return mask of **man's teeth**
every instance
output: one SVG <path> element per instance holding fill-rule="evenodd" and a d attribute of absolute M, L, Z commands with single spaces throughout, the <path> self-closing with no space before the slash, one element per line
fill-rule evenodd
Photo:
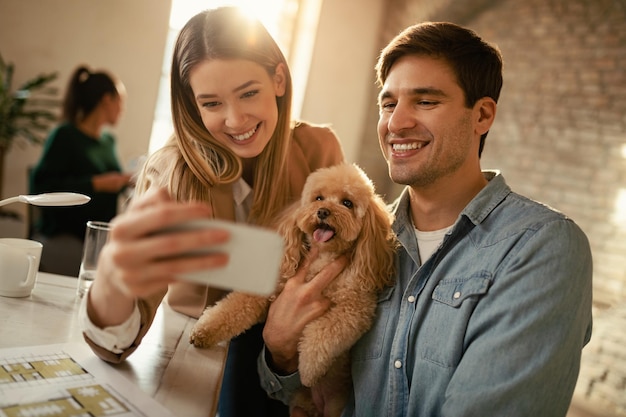
<path fill-rule="evenodd" d="M 258 127 L 254 127 L 253 129 L 245 133 L 238 135 L 231 135 L 232 138 L 238 141 L 242 141 L 248 139 L 256 132 L 257 128 Z"/>
<path fill-rule="evenodd" d="M 413 143 L 392 144 L 392 147 L 394 151 L 405 151 L 417 149 L 421 149 L 425 144 L 422 142 L 411 142 Z"/>

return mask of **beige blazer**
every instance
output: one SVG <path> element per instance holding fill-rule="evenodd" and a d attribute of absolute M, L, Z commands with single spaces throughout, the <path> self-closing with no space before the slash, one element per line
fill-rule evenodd
<path fill-rule="evenodd" d="M 150 327 L 158 307 L 166 295 L 168 304 L 175 310 L 189 316 L 197 318 L 207 306 L 213 304 L 225 295 L 227 291 L 198 284 L 185 282 L 179 282 L 169 286 L 168 290 L 146 299 L 137 300 L 141 318 L 140 330 L 133 344 L 119 355 L 94 344 L 89 338 L 85 336 L 86 341 L 100 358 L 108 362 L 119 363 L 131 354 L 138 346 Z M 339 140 L 330 128 L 299 122 L 293 130 L 290 160 L 290 187 L 295 196 L 299 196 L 308 175 L 319 168 L 334 165 L 344 160 L 344 154 Z M 167 182 L 173 167 L 182 161 L 182 157 L 175 147 L 169 146 L 157 151 L 148 161 L 150 169 L 146 170 L 148 188 L 152 186 L 164 186 Z M 217 186 L 211 189 L 209 202 L 215 218 L 234 221 L 235 217 L 234 202 L 231 184 Z"/>

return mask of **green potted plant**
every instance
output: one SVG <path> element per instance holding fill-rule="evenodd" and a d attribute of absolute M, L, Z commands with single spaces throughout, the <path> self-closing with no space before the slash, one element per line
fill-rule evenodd
<path fill-rule="evenodd" d="M 58 116 L 54 111 L 60 103 L 56 97 L 57 89 L 49 87 L 49 83 L 57 78 L 57 73 L 41 74 L 27 81 L 16 90 L 12 91 L 11 86 L 15 66 L 11 63 L 6 63 L 0 53 L 0 199 L 3 195 L 2 190 L 6 155 L 13 145 L 20 143 L 41 144 L 45 141 L 45 137 L 52 123 L 58 120 Z"/>

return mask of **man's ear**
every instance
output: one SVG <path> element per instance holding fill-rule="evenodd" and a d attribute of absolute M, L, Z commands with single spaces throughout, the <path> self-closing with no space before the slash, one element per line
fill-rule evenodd
<path fill-rule="evenodd" d="M 285 94 L 286 90 L 287 79 L 286 72 L 287 71 L 284 63 L 280 63 L 276 66 L 273 78 L 275 90 L 275 94 L 277 97 L 281 97 Z"/>
<path fill-rule="evenodd" d="M 488 132 L 495 119 L 497 104 L 492 98 L 488 97 L 483 97 L 477 101 L 474 107 L 475 111 L 475 131 L 478 135 L 482 135 L 487 132 Z"/>

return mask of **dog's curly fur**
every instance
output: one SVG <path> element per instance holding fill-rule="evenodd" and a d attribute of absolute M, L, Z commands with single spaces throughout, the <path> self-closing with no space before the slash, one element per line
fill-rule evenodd
<path fill-rule="evenodd" d="M 305 184 L 300 201 L 289 208 L 282 217 L 277 227 L 285 242 L 285 251 L 276 293 L 269 298 L 236 292 L 232 292 L 214 306 L 207 308 L 191 332 L 190 340 L 196 347 L 207 347 L 236 336 L 257 323 L 265 320 L 269 304 L 282 290 L 286 281 L 293 276 L 305 260 L 312 246 L 319 248 L 319 256 L 309 267 L 307 280 L 312 279 L 322 268 L 340 255 L 348 255 L 349 263 L 341 274 L 329 284 L 323 294 L 333 302 L 331 308 L 322 316 L 307 325 L 299 342 L 299 370 L 303 388 L 294 398 L 291 405 L 305 409 L 310 415 L 339 415 L 345 403 L 350 385 L 350 368 L 349 349 L 369 328 L 375 313 L 378 295 L 385 286 L 392 284 L 394 272 L 395 237 L 391 229 L 392 217 L 380 196 L 375 193 L 373 183 L 358 166 L 348 163 L 320 169 L 310 175 Z M 313 396 L 324 399 L 323 410 L 317 410 L 312 400 Z"/>

